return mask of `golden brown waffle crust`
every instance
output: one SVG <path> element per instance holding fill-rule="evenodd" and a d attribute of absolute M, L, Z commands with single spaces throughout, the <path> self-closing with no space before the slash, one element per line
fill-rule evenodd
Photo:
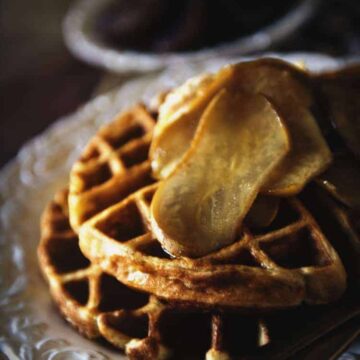
<path fill-rule="evenodd" d="M 124 350 L 130 359 L 148 359 L 161 360 L 169 357 L 169 350 L 162 343 L 157 329 L 150 321 L 148 335 L 142 340 L 120 331 L 111 325 L 112 319 L 118 320 L 135 321 L 137 317 L 145 316 L 156 320 L 158 315 L 169 308 L 152 296 L 146 296 L 148 300 L 144 304 L 133 310 L 123 309 L 121 300 L 116 310 L 105 311 L 100 308 L 100 303 L 102 294 L 99 286 L 101 276 L 105 273 L 95 264 L 90 263 L 84 268 L 62 272 L 55 265 L 55 259 L 61 251 L 61 242 L 71 241 L 76 244 L 79 239 L 70 227 L 68 223 L 67 199 L 68 191 L 64 190 L 57 193 L 54 200 L 45 208 L 41 220 L 41 238 L 38 247 L 38 259 L 41 270 L 49 286 L 51 296 L 65 319 L 71 324 L 82 334 L 91 339 L 103 337 L 115 346 Z M 80 304 L 65 289 L 64 285 L 69 282 L 85 279 L 89 282 L 89 298 L 85 304 Z"/>
<path fill-rule="evenodd" d="M 68 190 L 62 190 L 56 194 L 55 200 L 47 205 L 41 217 L 41 238 L 37 249 L 38 259 L 41 271 L 49 286 L 50 292 L 53 299 L 64 316 L 79 332 L 90 338 L 95 338 L 99 336 L 99 332 L 96 323 L 96 312 L 79 308 L 79 304 L 71 298 L 66 295 L 62 286 L 62 276 L 58 272 L 54 266 L 51 252 L 52 242 L 53 238 L 60 236 L 64 238 L 70 238 L 75 236 L 72 230 L 68 229 L 60 232 L 56 230 L 57 222 L 63 220 L 64 216 L 63 212 L 67 202 Z"/>
<path fill-rule="evenodd" d="M 103 209 L 121 200 L 134 191 L 150 183 L 150 162 L 147 158 L 147 153 L 150 143 L 155 120 L 142 104 L 139 104 L 117 115 L 114 120 L 100 128 L 96 135 L 91 139 L 85 148 L 79 160 L 75 162 L 70 172 L 69 189 L 69 215 L 72 228 L 76 231 L 82 223 Z"/>
<path fill-rule="evenodd" d="M 199 259 L 180 258 L 172 259 L 148 255 L 142 250 L 158 241 L 151 236 L 149 204 L 145 201 L 159 186 L 155 184 L 138 191 L 119 203 L 103 211 L 82 226 L 79 233 L 80 247 L 85 256 L 124 283 L 135 288 L 152 293 L 161 298 L 202 307 L 236 308 L 244 310 L 257 311 L 285 308 L 298 305 L 303 302 L 314 304 L 326 303 L 336 300 L 346 288 L 346 275 L 340 259 L 325 237 L 312 217 L 298 199 L 292 198 L 290 202 L 302 215 L 300 220 L 284 228 L 262 236 L 254 237 L 245 232 L 239 241 L 219 251 Z M 261 250 L 259 244 L 277 239 L 304 227 L 309 227 L 317 247 L 321 253 L 322 263 L 317 265 L 288 269 L 279 266 Z M 134 204 L 139 208 L 146 229 L 145 234 L 124 242 L 117 241 L 106 233 L 106 225 L 121 217 L 122 212 Z M 250 252 L 258 262 L 258 267 L 231 263 L 231 258 L 245 249 Z"/>

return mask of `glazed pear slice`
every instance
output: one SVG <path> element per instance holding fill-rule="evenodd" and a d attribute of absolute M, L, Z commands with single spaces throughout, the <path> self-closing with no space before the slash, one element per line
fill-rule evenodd
<path fill-rule="evenodd" d="M 246 224 L 250 226 L 250 228 L 255 228 L 257 229 L 266 227 L 270 225 L 275 218 L 278 212 L 280 199 L 277 197 L 270 196 L 258 195 L 251 208 L 246 216 Z"/>
<path fill-rule="evenodd" d="M 263 187 L 262 192 L 270 195 L 289 196 L 299 193 L 309 181 L 324 171 L 330 164 L 332 160 L 332 154 L 317 124 L 310 111 L 303 106 L 293 103 L 291 112 L 287 112 L 286 123 L 292 143 L 292 147 L 289 153 L 281 163 L 276 167 Z"/>
<path fill-rule="evenodd" d="M 286 156 L 290 148 L 288 134 L 282 120 L 270 102 L 263 95 L 249 95 L 238 92 L 228 92 L 223 90 L 212 101 L 203 115 L 190 148 L 173 174 L 161 183 L 151 203 L 151 224 L 153 232 L 167 252 L 175 256 L 200 257 L 233 242 L 237 231 L 262 186 L 275 166 Z"/>
<path fill-rule="evenodd" d="M 169 93 L 159 111 L 159 117 L 157 125 L 154 130 L 154 134 L 149 152 L 153 174 L 157 179 L 166 178 L 175 168 L 189 147 L 202 113 L 211 100 L 229 79 L 232 70 L 223 67 L 217 74 L 204 74 L 190 79 L 176 89 Z"/>
<path fill-rule="evenodd" d="M 324 96 L 327 108 L 332 122 L 336 130 L 344 140 L 348 148 L 360 159 L 360 70 L 360 65 L 354 65 L 339 71 L 322 74 L 314 78 L 319 87 L 321 92 Z"/>
<path fill-rule="evenodd" d="M 360 164 L 356 157 L 350 153 L 346 152 L 344 153 L 338 153 L 334 155 L 334 161 L 330 167 L 317 179 L 319 184 L 329 191 L 334 197 L 349 207 L 355 210 L 360 210 Z"/>
<path fill-rule="evenodd" d="M 152 144 L 150 154 L 154 175 L 159 178 L 165 178 L 174 171 L 189 148 L 200 118 L 205 106 L 220 89 L 224 88 L 230 91 L 241 91 L 251 94 L 263 94 L 271 101 L 282 116 L 289 130 L 292 143 L 292 148 L 283 163 L 278 166 L 271 178 L 262 189 L 262 193 L 280 196 L 289 196 L 299 193 L 310 180 L 326 169 L 331 161 L 331 153 L 310 110 L 313 102 L 309 77 L 306 72 L 281 60 L 271 59 L 260 59 L 260 60 L 241 63 L 223 68 L 218 75 L 200 82 L 199 91 L 195 91 L 196 83 L 185 86 L 186 92 L 181 86 L 179 91 L 174 91 L 175 100 L 171 101 L 171 97 L 167 98 L 160 113 L 160 121 L 156 128 L 156 135 Z M 185 100 L 181 101 L 181 93 L 186 93 Z"/>
<path fill-rule="evenodd" d="M 151 143 L 149 155 L 151 162 L 152 173 L 155 178 L 160 179 L 165 179 L 176 169 L 181 159 L 189 148 L 191 140 L 193 139 L 202 112 L 196 111 L 187 113 L 183 115 L 181 120 L 173 122 L 167 129 L 160 133 L 158 137 L 154 136 Z"/>
<path fill-rule="evenodd" d="M 331 161 L 331 153 L 314 118 L 309 110 L 313 102 L 313 98 L 307 73 L 292 65 L 280 60 L 272 59 L 261 59 L 256 61 L 241 63 L 230 66 L 233 71 L 231 83 L 226 86 L 230 91 L 241 90 L 250 93 L 260 93 L 265 95 L 274 105 L 283 118 L 289 131 L 292 147 L 285 159 L 278 165 L 262 189 L 262 193 L 280 196 L 290 196 L 299 193 L 308 182 L 327 168 Z"/>

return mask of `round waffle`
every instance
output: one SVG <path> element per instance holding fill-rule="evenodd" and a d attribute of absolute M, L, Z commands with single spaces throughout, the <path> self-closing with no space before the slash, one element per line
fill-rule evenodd
<path fill-rule="evenodd" d="M 65 318 L 84 335 L 89 338 L 104 338 L 113 345 L 125 350 L 130 359 L 163 359 L 181 354 L 180 358 L 203 358 L 206 352 L 206 359 L 228 359 L 231 353 L 238 353 L 248 349 L 248 344 L 239 345 L 237 339 L 232 332 L 240 329 L 245 337 L 249 337 L 254 348 L 264 345 L 268 342 L 267 329 L 262 321 L 255 319 L 242 319 L 239 314 L 223 314 L 215 312 L 206 312 L 179 306 L 159 300 L 155 296 L 133 290 L 102 270 L 96 263 L 90 262 L 81 254 L 78 244 L 78 237 L 69 225 L 67 202 L 67 191 L 60 191 L 43 212 L 41 224 L 41 239 L 38 249 L 38 255 L 40 266 L 50 288 L 51 295 Z"/>
<path fill-rule="evenodd" d="M 80 231 L 80 247 L 86 257 L 123 283 L 135 288 L 152 293 L 161 298 L 202 307 L 232 308 L 248 310 L 265 310 L 295 306 L 302 302 L 315 303 L 326 303 L 337 299 L 346 288 L 346 276 L 340 259 L 309 212 L 298 198 L 282 199 L 280 208 L 276 217 L 269 226 L 260 229 L 244 228 L 235 243 L 209 255 L 196 259 L 182 258 L 172 259 L 162 248 L 151 232 L 149 206 L 157 185 L 152 178 L 147 154 L 155 121 L 144 106 L 139 105 L 120 115 L 111 123 L 100 130 L 90 142 L 71 172 L 69 201 L 70 218 L 73 228 Z"/>

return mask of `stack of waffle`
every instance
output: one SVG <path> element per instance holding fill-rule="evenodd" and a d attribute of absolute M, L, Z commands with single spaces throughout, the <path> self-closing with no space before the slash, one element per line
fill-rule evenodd
<path fill-rule="evenodd" d="M 259 227 L 245 221 L 234 242 L 208 254 L 196 258 L 171 256 L 162 247 L 151 227 L 151 201 L 160 183 L 152 175 L 148 152 L 157 118 L 157 111 L 140 104 L 124 112 L 100 130 L 90 141 L 73 167 L 70 176 L 69 187 L 58 192 L 45 210 L 41 222 L 41 239 L 38 250 L 40 266 L 49 286 L 51 295 L 63 315 L 77 330 L 90 339 L 103 338 L 126 353 L 130 359 L 178 359 L 289 358 L 296 352 L 358 312 L 351 285 L 344 295 L 347 270 L 349 281 L 359 275 L 357 262 L 351 246 L 359 247 L 357 233 L 352 225 L 354 212 L 349 213 L 347 207 L 334 199 L 317 182 L 312 182 L 297 196 L 281 198 L 276 216 L 269 222 Z"/>

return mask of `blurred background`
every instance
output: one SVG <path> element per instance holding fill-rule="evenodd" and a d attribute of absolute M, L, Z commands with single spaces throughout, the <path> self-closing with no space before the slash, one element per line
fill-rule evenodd
<path fill-rule="evenodd" d="M 208 47 L 214 48 L 219 56 L 223 54 L 219 44 L 233 42 L 276 24 L 295 8 L 306 2 L 307 12 L 296 29 L 291 28 L 291 22 L 296 21 L 297 13 L 280 26 L 281 39 L 267 42 L 263 49 L 250 49 L 251 54 L 261 51 L 292 52 L 316 52 L 338 57 L 349 57 L 360 56 L 360 0 L 315 0 L 311 1 L 261 0 L 242 1 L 230 0 L 218 1 L 204 0 L 180 1 L 140 0 L 106 1 L 107 5 L 99 10 L 93 23 L 94 38 L 119 51 L 126 49 L 155 54 L 181 51 L 186 53 Z M 87 64 L 84 58 L 80 60 L 71 55 L 63 40 L 62 23 L 65 16 L 74 5 L 74 1 L 68 0 L 1 0 L 0 5 L 0 48 L 1 56 L 0 77 L 1 96 L 0 167 L 14 157 L 22 144 L 43 130 L 60 116 L 70 113 L 93 96 L 99 89 L 99 85 L 108 74 L 107 70 Z M 125 79 L 137 73 L 124 74 L 119 77 Z M 249 49 L 244 51 L 239 48 L 238 53 L 249 53 Z"/>

